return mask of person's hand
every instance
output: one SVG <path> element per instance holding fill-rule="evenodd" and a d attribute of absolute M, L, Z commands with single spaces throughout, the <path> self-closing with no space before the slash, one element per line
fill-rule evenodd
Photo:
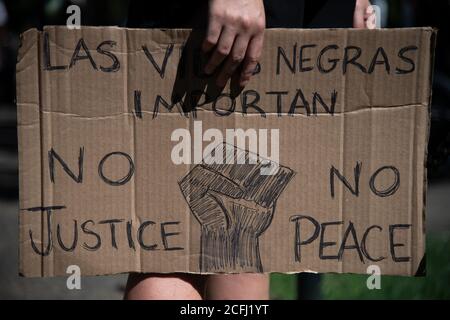
<path fill-rule="evenodd" d="M 369 0 L 356 0 L 355 8 L 354 12 L 353 21 L 353 26 L 354 28 L 365 29 L 372 29 L 376 26 L 375 25 L 374 21 L 368 21 L 375 18 L 374 14 L 375 14 L 374 10 Z"/>
<path fill-rule="evenodd" d="M 265 27 L 265 14 L 263 0 L 209 0 L 209 17 L 207 33 L 201 49 L 206 52 L 211 52 L 211 56 L 205 67 L 205 73 L 209 75 L 213 73 L 223 64 L 217 78 L 217 85 L 221 87 L 225 86 L 228 80 L 237 70 L 242 65 L 239 77 L 239 83 L 242 87 L 246 85 L 250 79 L 256 67 L 261 54 Z"/>

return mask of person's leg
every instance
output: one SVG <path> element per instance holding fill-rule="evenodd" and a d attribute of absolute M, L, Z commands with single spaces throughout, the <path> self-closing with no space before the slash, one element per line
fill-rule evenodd
<path fill-rule="evenodd" d="M 209 276 L 206 282 L 206 292 L 205 294 L 207 299 L 216 300 L 242 300 L 246 299 L 255 300 L 269 300 L 269 278 L 268 274 L 250 274 L 214 275 Z"/>
<path fill-rule="evenodd" d="M 124 298 L 128 300 L 201 300 L 202 298 L 204 286 L 204 276 L 185 274 L 145 274 L 133 273 L 129 275 Z"/>

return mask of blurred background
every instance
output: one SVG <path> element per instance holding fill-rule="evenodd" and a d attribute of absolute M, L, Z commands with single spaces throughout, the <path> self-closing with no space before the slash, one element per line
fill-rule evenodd
<path fill-rule="evenodd" d="M 439 29 L 433 88 L 432 121 L 429 145 L 428 174 L 429 184 L 427 206 L 427 277 L 408 278 L 402 277 L 382 276 L 381 290 L 368 290 L 366 286 L 367 275 L 340 275 L 336 274 L 316 275 L 307 274 L 295 275 L 271 274 L 271 298 L 278 299 L 450 299 L 450 91 L 450 0 L 380 0 L 371 2 L 381 8 L 381 25 L 388 28 L 397 27 L 432 26 Z M 82 278 L 82 290 L 67 290 L 65 278 L 39 279 L 27 279 L 18 277 L 18 173 L 15 93 L 15 65 L 20 33 L 32 27 L 41 28 L 45 25 L 67 24 L 66 8 L 73 3 L 81 7 L 81 25 L 115 25 L 122 26 L 126 25 L 128 0 L 0 0 L 0 299 L 121 299 L 125 287 L 126 275 Z"/>

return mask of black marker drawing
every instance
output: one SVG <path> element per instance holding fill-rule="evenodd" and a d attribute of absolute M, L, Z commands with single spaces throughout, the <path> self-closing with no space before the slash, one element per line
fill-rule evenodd
<path fill-rule="evenodd" d="M 193 214 L 201 225 L 200 272 L 263 272 L 259 249 L 259 236 L 270 226 L 275 210 L 277 200 L 295 173 L 291 169 L 266 160 L 250 152 L 224 143 L 222 148 L 226 158 L 223 164 L 213 163 L 205 156 L 202 163 L 195 166 L 179 183 L 181 190 Z M 271 175 L 262 175 L 261 170 L 269 163 L 277 166 L 278 171 Z M 258 161 L 250 162 L 248 158 L 257 156 Z M 212 158 L 216 147 L 210 155 Z"/>

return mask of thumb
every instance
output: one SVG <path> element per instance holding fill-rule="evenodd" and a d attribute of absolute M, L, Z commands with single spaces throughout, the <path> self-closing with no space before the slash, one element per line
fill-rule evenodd
<path fill-rule="evenodd" d="M 232 200 L 234 199 L 228 196 L 209 189 L 207 192 L 207 195 L 216 202 L 220 209 L 223 211 L 227 225 L 227 229 L 231 226 L 232 222 Z"/>

